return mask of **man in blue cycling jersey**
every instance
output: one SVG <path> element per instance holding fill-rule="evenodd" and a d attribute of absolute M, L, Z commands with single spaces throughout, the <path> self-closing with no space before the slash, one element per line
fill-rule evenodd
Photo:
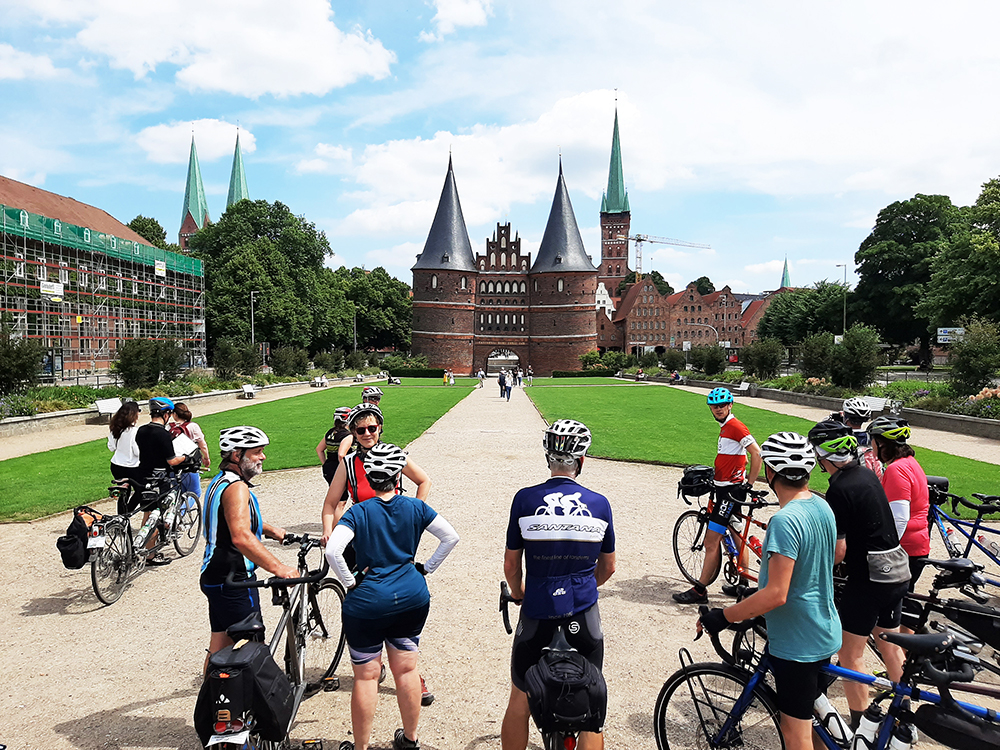
<path fill-rule="evenodd" d="M 537 663 L 559 625 L 563 625 L 569 643 L 600 669 L 604 651 L 597 590 L 615 571 L 615 538 L 610 505 L 607 499 L 575 482 L 592 439 L 589 429 L 580 422 L 566 419 L 554 422 L 544 433 L 543 444 L 551 475 L 547 482 L 520 490 L 514 497 L 510 515 L 504 561 L 504 574 L 512 595 L 522 608 L 512 647 L 511 667 L 512 691 L 501 729 L 502 750 L 523 750 L 527 747 L 530 713 L 525 687 L 525 675 L 529 667 Z M 580 750 L 601 750 L 604 734 L 583 732 L 580 736 Z"/>

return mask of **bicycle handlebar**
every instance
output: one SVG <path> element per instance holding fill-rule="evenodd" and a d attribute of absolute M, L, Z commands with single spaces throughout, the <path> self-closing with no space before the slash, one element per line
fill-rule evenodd
<path fill-rule="evenodd" d="M 313 571 L 309 571 L 305 577 L 293 578 L 280 578 L 276 576 L 262 580 L 253 580 L 235 581 L 233 571 L 228 572 L 225 582 L 225 586 L 238 589 L 261 588 L 271 588 L 277 586 L 286 586 L 315 583 L 323 579 L 329 570 L 329 563 L 324 559 L 322 567 Z"/>
<path fill-rule="evenodd" d="M 511 596 L 508 585 L 505 581 L 500 581 L 500 588 L 499 610 L 502 614 L 504 626 L 508 636 L 513 632 L 510 622 L 508 605 L 512 602 L 519 603 L 522 601 Z"/>
<path fill-rule="evenodd" d="M 927 660 L 921 667 L 921 671 L 926 678 L 933 684 L 937 686 L 944 686 L 954 682 L 969 682 L 973 680 L 975 675 L 975 671 L 972 665 L 966 662 L 961 664 L 958 670 L 942 670 L 937 668 Z"/>

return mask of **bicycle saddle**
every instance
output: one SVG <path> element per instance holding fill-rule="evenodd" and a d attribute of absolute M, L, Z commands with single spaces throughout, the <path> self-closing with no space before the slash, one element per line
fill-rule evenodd
<path fill-rule="evenodd" d="M 951 633 L 910 634 L 883 632 L 880 637 L 884 640 L 902 647 L 911 654 L 919 656 L 930 656 L 944 654 L 959 644 L 957 640 Z"/>
<path fill-rule="evenodd" d="M 949 490 L 949 480 L 947 477 L 937 476 L 927 476 L 927 480 L 928 486 L 937 490 L 947 493 Z"/>
<path fill-rule="evenodd" d="M 226 631 L 227 635 L 235 642 L 244 639 L 251 641 L 264 642 L 265 628 L 259 612 L 253 612 L 242 620 L 230 626 Z"/>
<path fill-rule="evenodd" d="M 562 627 L 558 627 L 555 632 L 548 646 L 544 647 L 543 651 L 550 651 L 573 652 L 577 650 L 569 644 Z"/>
<path fill-rule="evenodd" d="M 936 560 L 927 558 L 922 561 L 925 566 L 929 565 L 951 573 L 973 573 L 980 569 L 980 566 L 968 558 L 955 558 L 943 560 Z"/>

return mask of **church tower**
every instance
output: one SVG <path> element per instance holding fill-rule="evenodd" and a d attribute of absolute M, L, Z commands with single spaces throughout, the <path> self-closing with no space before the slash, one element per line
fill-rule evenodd
<path fill-rule="evenodd" d="M 436 213 L 423 250 L 413 267 L 412 328 L 412 354 L 427 356 L 430 367 L 451 369 L 462 374 L 470 373 L 473 363 L 475 299 L 477 267 L 458 195 L 451 157 Z"/>
<path fill-rule="evenodd" d="M 630 228 L 630 212 L 628 198 L 624 183 L 619 137 L 617 109 L 615 115 L 611 156 L 607 189 L 602 198 L 600 217 L 601 231 L 601 261 L 598 277 L 598 283 L 603 285 L 612 298 L 618 298 L 617 290 L 620 283 L 631 271 L 628 265 L 628 239 Z"/>
<path fill-rule="evenodd" d="M 239 132 L 237 132 L 237 136 L 227 202 L 227 209 L 237 202 L 244 199 L 249 199 L 246 177 L 239 140 Z"/>
<path fill-rule="evenodd" d="M 179 234 L 179 245 L 184 252 L 188 250 L 188 238 L 204 227 L 209 220 L 208 208 L 198 160 L 194 137 L 192 134 L 191 145 L 182 219 Z"/>

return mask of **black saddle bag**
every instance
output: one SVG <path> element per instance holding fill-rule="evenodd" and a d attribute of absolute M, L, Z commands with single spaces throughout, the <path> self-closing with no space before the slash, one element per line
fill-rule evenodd
<path fill-rule="evenodd" d="M 603 676 L 599 669 L 577 651 L 546 651 L 538 663 L 528 669 L 525 677 L 526 689 L 531 715 L 541 732 L 574 731 L 601 732 L 606 717 L 607 689 Z"/>
<path fill-rule="evenodd" d="M 199 694 L 194 716 L 195 728 L 203 744 L 207 744 L 214 731 L 214 724 L 218 721 L 241 720 L 246 726 L 252 714 L 254 722 L 253 729 L 265 740 L 280 742 L 285 738 L 292 716 L 293 692 L 289 680 L 274 661 L 266 644 L 257 641 L 225 648 L 210 656 L 207 675 Z"/>
<path fill-rule="evenodd" d="M 913 716 L 913 722 L 922 733 L 938 742 L 960 750 L 996 750 L 1000 745 L 1000 729 L 996 725 L 981 721 L 973 721 L 948 712 L 939 705 L 922 704 Z"/>
<path fill-rule="evenodd" d="M 75 509 L 73 517 L 67 529 L 67 533 L 57 539 L 56 545 L 66 569 L 80 569 L 90 560 L 91 554 L 88 548 L 88 541 L 92 525 L 95 521 L 103 519 L 103 515 L 87 506 L 80 506 Z"/>

